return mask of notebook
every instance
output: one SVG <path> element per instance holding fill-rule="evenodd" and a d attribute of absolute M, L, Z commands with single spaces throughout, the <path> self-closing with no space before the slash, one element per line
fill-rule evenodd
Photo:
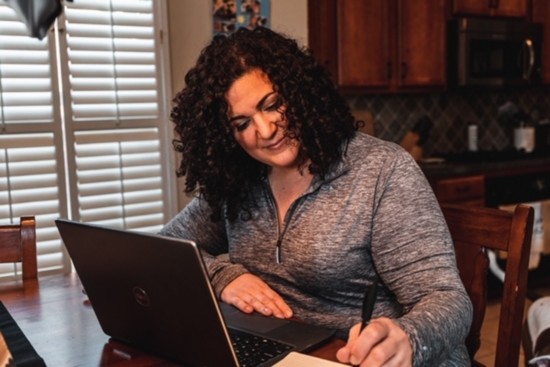
<path fill-rule="evenodd" d="M 160 236 L 153 234 L 115 229 L 61 219 L 57 219 L 56 224 L 98 320 L 104 332 L 115 339 L 184 365 L 193 366 L 231 367 L 270 366 L 292 351 L 304 352 L 316 347 L 329 340 L 334 334 L 332 330 L 291 320 L 282 320 L 257 314 L 244 314 L 233 307 L 218 301 L 213 291 L 200 252 L 193 241 Z M 249 337 L 251 333 L 260 338 L 259 344 L 269 344 L 265 338 L 275 341 L 275 349 L 266 353 L 259 351 L 252 352 L 252 357 L 262 356 L 265 360 L 261 362 L 238 359 L 235 339 Z"/>

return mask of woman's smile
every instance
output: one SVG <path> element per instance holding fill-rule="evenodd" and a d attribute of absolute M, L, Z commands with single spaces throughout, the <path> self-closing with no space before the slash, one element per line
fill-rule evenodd
<path fill-rule="evenodd" d="M 282 148 L 284 148 L 287 143 L 286 142 L 287 139 L 283 137 L 279 140 L 271 144 L 267 145 L 266 145 L 264 149 L 273 150 L 278 150 Z"/>

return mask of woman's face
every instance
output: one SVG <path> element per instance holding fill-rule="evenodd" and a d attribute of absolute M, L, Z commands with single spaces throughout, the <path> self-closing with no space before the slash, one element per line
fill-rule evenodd
<path fill-rule="evenodd" d="M 272 84 L 264 73 L 258 70 L 254 70 L 245 74 L 234 82 L 226 94 L 226 99 L 229 106 L 229 120 L 231 124 L 234 137 L 243 149 L 253 158 L 275 169 L 280 168 L 295 168 L 299 151 L 298 142 L 284 136 L 284 132 L 287 126 L 287 122 L 284 115 L 285 107 L 281 104 L 281 100 L 275 91 Z"/>

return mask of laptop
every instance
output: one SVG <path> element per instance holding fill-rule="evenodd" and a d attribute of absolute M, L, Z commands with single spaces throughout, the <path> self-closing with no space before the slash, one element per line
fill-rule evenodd
<path fill-rule="evenodd" d="M 86 293 L 103 331 L 112 338 L 186 366 L 238 367 L 259 366 L 271 366 L 292 351 L 305 352 L 316 347 L 329 340 L 335 334 L 332 330 L 291 320 L 284 320 L 264 316 L 258 313 L 244 314 L 232 306 L 217 301 L 199 250 L 193 241 L 161 236 L 154 234 L 122 230 L 61 219 L 57 219 L 56 224 Z M 249 353 L 250 360 L 240 355 L 240 346 L 236 340 L 254 338 L 257 344 L 272 346 L 268 352 L 256 351 Z"/>

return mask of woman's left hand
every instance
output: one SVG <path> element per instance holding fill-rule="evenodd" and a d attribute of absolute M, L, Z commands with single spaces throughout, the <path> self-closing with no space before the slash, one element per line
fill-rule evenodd
<path fill-rule="evenodd" d="M 413 354 L 411 345 L 407 335 L 398 324 L 388 318 L 382 317 L 371 320 L 367 326 L 360 332 L 360 324 L 354 325 L 350 330 L 349 338 L 347 344 L 337 352 L 337 357 L 340 362 L 345 363 L 349 363 L 355 366 L 368 367 L 382 366 L 386 367 L 399 366 L 412 366 L 412 358 Z"/>

